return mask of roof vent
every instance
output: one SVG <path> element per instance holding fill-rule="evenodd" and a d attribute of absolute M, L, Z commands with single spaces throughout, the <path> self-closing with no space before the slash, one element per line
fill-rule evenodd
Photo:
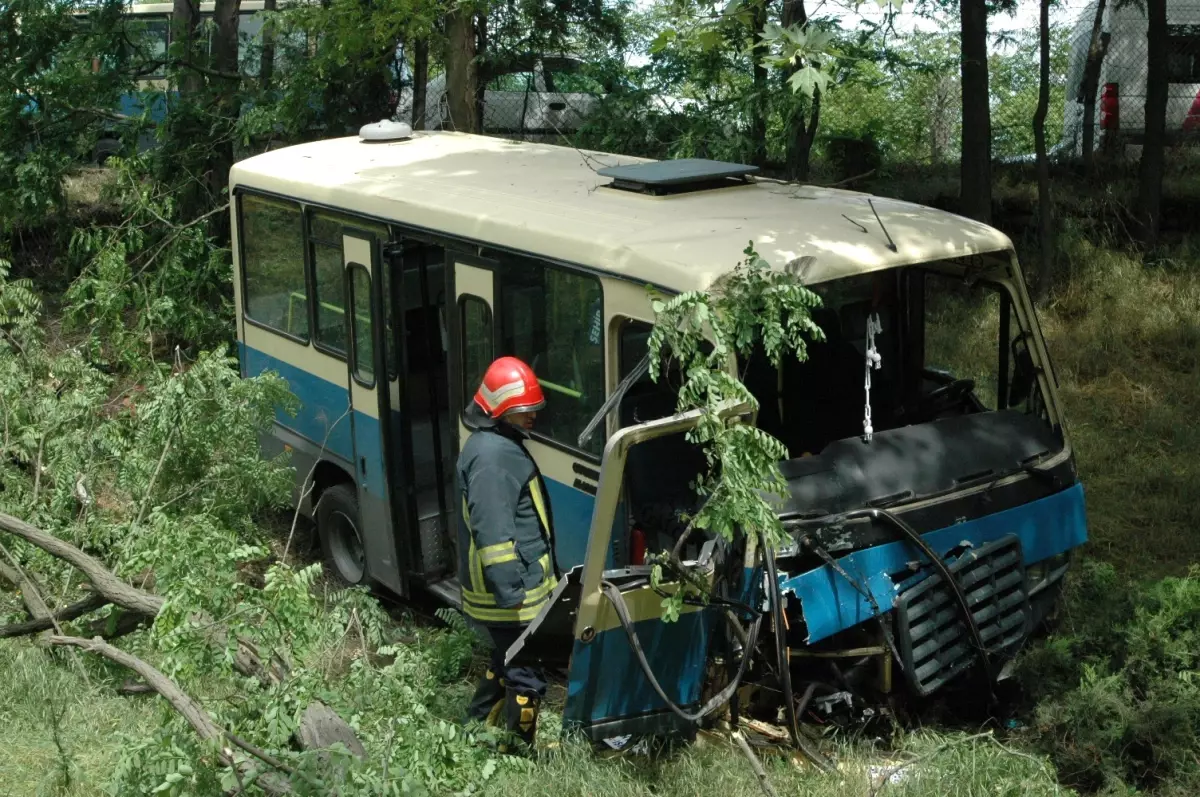
<path fill-rule="evenodd" d="M 750 176 L 759 170 L 756 166 L 703 159 L 689 158 L 607 167 L 598 170 L 598 175 L 614 178 L 608 187 L 615 189 L 653 195 L 667 195 L 700 191 L 746 184 L 752 181 Z"/>
<path fill-rule="evenodd" d="M 386 119 L 378 122 L 367 124 L 361 127 L 359 133 L 361 139 L 366 142 L 381 142 L 401 140 L 411 138 L 413 132 L 411 126 L 407 123 Z"/>

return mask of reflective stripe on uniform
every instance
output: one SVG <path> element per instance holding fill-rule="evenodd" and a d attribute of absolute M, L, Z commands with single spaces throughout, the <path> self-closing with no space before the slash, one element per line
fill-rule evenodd
<path fill-rule="evenodd" d="M 478 550 L 478 554 L 482 564 L 485 567 L 506 562 L 517 560 L 517 555 L 514 542 L 510 540 L 505 542 L 488 546 Z"/>
<path fill-rule="evenodd" d="M 478 606 L 468 601 L 464 594 L 463 609 L 467 615 L 477 620 L 485 622 L 525 623 L 534 619 L 547 601 L 547 596 L 532 604 L 527 602 L 518 607 L 508 608 L 490 608 Z"/>
<path fill-rule="evenodd" d="M 557 581 L 552 573 L 546 573 L 543 581 L 538 586 L 526 591 L 524 599 L 526 603 L 539 600 L 549 595 L 557 585 Z M 497 604 L 494 596 L 487 590 L 477 590 L 464 587 L 462 589 L 464 601 L 469 601 L 478 605 L 493 607 Z"/>
<path fill-rule="evenodd" d="M 539 480 L 536 474 L 529 482 L 529 490 L 534 507 L 548 541 L 552 538 L 552 534 L 545 501 L 540 489 Z"/>

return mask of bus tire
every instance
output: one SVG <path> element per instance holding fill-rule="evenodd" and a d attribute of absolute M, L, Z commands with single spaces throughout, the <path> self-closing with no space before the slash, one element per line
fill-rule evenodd
<path fill-rule="evenodd" d="M 317 528 L 321 546 L 324 569 L 328 577 L 341 586 L 356 586 L 368 584 L 368 579 L 358 503 L 354 485 L 342 483 L 334 485 L 323 491 L 319 500 L 316 513 Z"/>
<path fill-rule="evenodd" d="M 92 160 L 95 165 L 100 166 L 105 165 L 109 158 L 120 153 L 121 145 L 119 140 L 106 137 L 99 140 L 96 144 L 93 150 Z"/>

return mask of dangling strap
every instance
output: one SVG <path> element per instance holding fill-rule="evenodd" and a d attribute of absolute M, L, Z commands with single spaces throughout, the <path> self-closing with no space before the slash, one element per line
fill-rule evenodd
<path fill-rule="evenodd" d="M 877 370 L 881 369 L 881 357 L 875 346 L 875 335 L 882 332 L 882 326 L 878 313 L 873 313 L 867 317 L 865 349 L 865 411 L 863 425 L 864 432 L 863 439 L 868 442 L 873 438 L 873 432 L 870 394 L 871 384 L 871 369 Z"/>

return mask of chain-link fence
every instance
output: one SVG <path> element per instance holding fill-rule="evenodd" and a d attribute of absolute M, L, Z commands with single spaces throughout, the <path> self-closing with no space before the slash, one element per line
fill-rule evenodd
<path fill-rule="evenodd" d="M 1142 3 L 1128 1 L 1093 2 L 1061 5 L 1051 32 L 1051 103 L 1046 125 L 1048 144 L 1056 155 L 1079 156 L 1084 150 L 1139 143 L 1144 132 L 1148 62 L 1147 17 Z M 1038 55 L 1036 30 L 1020 36 L 993 56 L 992 95 L 993 146 L 996 157 L 1019 157 L 1032 152 L 1032 122 L 1037 100 Z M 1200 3 L 1167 0 L 1168 20 L 1166 50 L 1168 93 L 1165 123 L 1169 143 L 1200 135 Z"/>

